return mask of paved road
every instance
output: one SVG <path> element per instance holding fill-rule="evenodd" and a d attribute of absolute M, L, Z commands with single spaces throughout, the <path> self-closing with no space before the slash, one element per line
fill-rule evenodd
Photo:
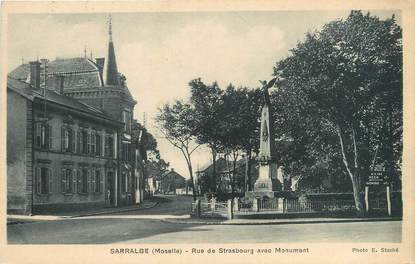
<path fill-rule="evenodd" d="M 251 243 L 258 242 L 262 243 L 285 242 L 309 242 L 313 243 L 330 242 L 336 242 L 340 243 L 351 242 L 395 242 L 397 243 L 401 241 L 401 222 L 395 221 L 389 222 L 376 222 L 313 224 L 272 225 L 252 225 L 246 226 L 214 225 L 195 226 L 184 229 L 179 232 L 162 234 L 157 234 L 153 236 L 125 241 L 121 243 Z"/>
<path fill-rule="evenodd" d="M 12 244 L 83 244 L 122 243 L 242 243 L 262 242 L 264 243 L 275 242 L 399 242 L 401 235 L 401 221 L 381 222 L 321 224 L 283 225 L 234 226 L 214 225 L 179 224 L 163 222 L 159 220 L 167 215 L 178 217 L 188 213 L 191 197 L 170 197 L 160 198 L 161 203 L 157 207 L 146 210 L 99 216 L 49 221 L 40 221 L 31 223 L 11 225 L 8 226 L 8 242 Z"/>

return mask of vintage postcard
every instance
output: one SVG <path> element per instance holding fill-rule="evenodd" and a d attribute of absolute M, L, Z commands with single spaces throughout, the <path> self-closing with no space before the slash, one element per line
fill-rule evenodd
<path fill-rule="evenodd" d="M 415 194 L 414 165 L 415 10 L 412 1 L 353 1 L 343 5 L 333 1 L 224 1 L 16 2 L 5 1 L 1 6 L 1 172 L 1 230 L 0 263 L 185 263 L 218 261 L 229 263 L 415 263 Z"/>

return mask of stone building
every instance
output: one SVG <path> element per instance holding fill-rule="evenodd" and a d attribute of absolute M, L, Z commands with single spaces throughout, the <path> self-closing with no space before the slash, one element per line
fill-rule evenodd
<path fill-rule="evenodd" d="M 124 76 L 118 72 L 114 44 L 112 38 L 112 28 L 110 20 L 109 25 L 108 53 L 106 58 L 79 58 L 59 59 L 49 62 L 45 61 L 41 63 L 37 61 L 21 65 L 11 72 L 8 77 L 8 147 L 7 151 L 8 177 L 8 210 L 28 213 L 39 208 L 98 205 L 119 206 L 141 202 L 142 198 L 143 179 L 142 170 L 137 168 L 141 158 L 137 158 L 136 142 L 132 142 L 132 124 L 134 107 L 137 103 L 130 93 Z"/>

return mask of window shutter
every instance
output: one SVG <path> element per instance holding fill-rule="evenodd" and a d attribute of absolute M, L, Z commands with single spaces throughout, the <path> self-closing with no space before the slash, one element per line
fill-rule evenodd
<path fill-rule="evenodd" d="M 77 132 L 77 153 L 81 153 L 82 152 L 81 143 L 81 134 L 79 130 Z"/>
<path fill-rule="evenodd" d="M 105 173 L 104 175 L 104 170 L 101 170 L 100 177 L 100 183 L 99 192 L 103 192 L 102 191 L 104 188 L 104 180 L 103 182 L 104 177 Z"/>
<path fill-rule="evenodd" d="M 71 130 L 71 140 L 70 144 L 71 148 L 71 152 L 75 153 L 76 152 L 75 148 L 76 146 L 75 141 L 76 143 L 75 138 L 76 134 L 75 136 L 75 130 Z"/>
<path fill-rule="evenodd" d="M 61 127 L 61 151 L 64 152 L 65 152 L 65 128 L 63 127 Z"/>
<path fill-rule="evenodd" d="M 79 138 L 80 142 L 79 140 L 80 143 L 78 144 L 80 145 L 79 149 L 79 153 L 83 153 L 83 135 L 82 131 L 80 131 Z"/>
<path fill-rule="evenodd" d="M 108 138 L 109 137 L 105 136 L 104 141 L 104 156 L 109 156 L 108 143 Z"/>
<path fill-rule="evenodd" d="M 34 139 L 34 143 L 36 147 L 41 147 L 41 146 L 40 142 L 41 143 L 39 139 L 40 133 L 41 135 L 41 130 L 40 123 L 35 123 L 35 128 Z"/>
<path fill-rule="evenodd" d="M 50 125 L 48 125 L 48 130 L 49 138 L 48 136 L 49 149 L 52 149 L 52 137 L 53 139 L 52 134 L 52 126 Z"/>
<path fill-rule="evenodd" d="M 72 184 L 73 184 L 72 188 L 72 192 L 75 193 L 76 193 L 77 188 L 76 190 L 77 176 L 76 178 L 77 174 L 77 170 L 75 169 L 73 169 L 72 174 L 73 172 L 72 177 Z"/>
<path fill-rule="evenodd" d="M 88 131 L 87 136 L 87 154 L 91 154 L 91 135 Z"/>
<path fill-rule="evenodd" d="M 101 156 L 105 156 L 105 133 L 102 133 L 100 139 L 100 143 L 101 147 L 100 152 L 101 150 Z"/>
<path fill-rule="evenodd" d="M 76 174 L 77 180 L 77 189 L 78 193 L 81 193 L 82 191 L 81 174 L 80 170 L 77 170 L 77 176 Z"/>
<path fill-rule="evenodd" d="M 91 192 L 91 172 L 88 168 L 87 173 L 87 192 Z"/>
<path fill-rule="evenodd" d="M 49 188 L 48 192 L 51 193 L 53 192 L 53 173 L 52 169 L 49 168 L 48 170 L 49 176 L 48 178 L 49 182 Z"/>
<path fill-rule="evenodd" d="M 41 181 L 40 183 L 41 177 L 41 172 L 39 167 L 36 167 L 35 170 L 35 178 L 36 188 L 35 192 L 39 194 L 41 190 L 40 187 L 41 189 Z"/>
<path fill-rule="evenodd" d="M 92 187 L 94 192 L 95 192 L 97 188 L 96 187 L 97 184 L 99 184 L 99 182 L 96 182 L 96 176 L 99 172 L 100 171 L 96 170 L 94 172 L 95 175 L 93 175 L 93 187 Z"/>
<path fill-rule="evenodd" d="M 64 169 L 62 169 L 61 180 L 61 189 L 62 193 L 65 193 L 66 191 L 66 173 L 65 175 L 66 170 Z"/>
<path fill-rule="evenodd" d="M 34 140 L 34 144 L 37 148 L 37 139 L 38 129 L 38 125 L 36 122 L 34 125 L 33 138 Z"/>

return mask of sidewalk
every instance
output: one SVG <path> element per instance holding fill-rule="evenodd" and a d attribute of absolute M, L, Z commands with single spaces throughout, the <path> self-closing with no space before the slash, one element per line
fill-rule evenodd
<path fill-rule="evenodd" d="M 400 221 L 403 219 L 400 217 L 389 217 L 367 218 L 304 218 L 282 219 L 240 219 L 224 220 L 226 219 L 204 218 L 200 219 L 196 218 L 190 218 L 190 215 L 189 218 L 175 219 L 168 219 L 161 220 L 168 223 L 189 224 L 212 225 L 276 225 L 299 224 L 306 224 L 329 223 L 342 223 L 365 222 L 388 221 Z"/>
<path fill-rule="evenodd" d="M 145 201 L 141 204 L 132 206 L 125 207 L 111 208 L 102 208 L 83 210 L 74 211 L 66 212 L 61 212 L 47 215 L 43 214 L 29 216 L 25 215 L 7 215 L 7 225 L 26 223 L 38 221 L 44 221 L 61 220 L 75 218 L 80 217 L 110 214 L 139 210 L 143 210 L 152 208 L 158 205 L 159 201 Z"/>

